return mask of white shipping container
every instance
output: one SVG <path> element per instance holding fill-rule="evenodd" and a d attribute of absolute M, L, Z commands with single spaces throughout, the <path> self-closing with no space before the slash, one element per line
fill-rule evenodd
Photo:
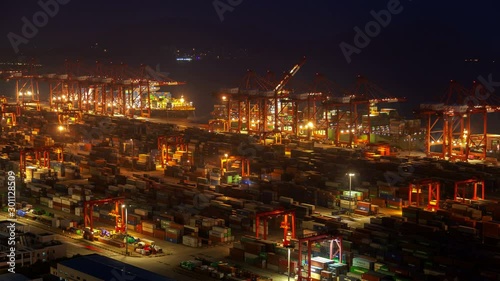
<path fill-rule="evenodd" d="M 293 204 L 293 198 L 288 197 L 280 196 L 279 201 L 280 202 L 288 203 L 289 204 Z"/>
<path fill-rule="evenodd" d="M 140 209 L 136 209 L 135 208 L 134 213 L 142 216 L 148 216 L 148 213 L 150 213 L 146 210 Z"/>
<path fill-rule="evenodd" d="M 224 233 L 228 233 L 228 229 L 224 227 L 221 227 L 215 226 L 211 229 L 217 232 Z"/>
<path fill-rule="evenodd" d="M 83 208 L 81 207 L 76 207 L 75 210 L 75 215 L 80 216 L 82 216 L 83 212 Z"/>
<path fill-rule="evenodd" d="M 374 263 L 375 262 L 364 258 L 358 257 L 354 257 L 353 260 L 353 266 L 355 266 L 370 270 L 371 268 L 372 270 L 372 266 Z"/>
<path fill-rule="evenodd" d="M 224 233 L 219 232 L 212 230 L 210 230 L 209 233 L 210 236 L 222 238 L 224 237 Z"/>
<path fill-rule="evenodd" d="M 150 229 L 155 229 L 156 227 L 156 225 L 152 223 L 146 222 L 142 222 L 143 229 L 149 228 Z"/>
<path fill-rule="evenodd" d="M 49 208 L 53 208 L 53 201 L 51 200 L 48 201 L 48 206 Z"/>
<path fill-rule="evenodd" d="M 183 236 L 182 244 L 188 246 L 193 247 L 199 247 L 200 241 L 198 237 L 190 236 L 191 235 L 187 235 Z"/>

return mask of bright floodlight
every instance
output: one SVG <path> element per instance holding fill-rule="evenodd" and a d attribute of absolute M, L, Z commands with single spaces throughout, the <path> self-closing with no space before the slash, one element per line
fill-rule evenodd
<path fill-rule="evenodd" d="M 310 128 L 313 128 L 314 126 L 315 125 L 311 122 L 308 122 L 307 126 Z"/>
<path fill-rule="evenodd" d="M 127 206 L 124 204 L 122 204 L 121 207 L 124 208 Z"/>
<path fill-rule="evenodd" d="M 346 174 L 350 177 L 352 177 L 356 175 L 353 173 L 350 173 Z"/>
<path fill-rule="evenodd" d="M 60 125 L 59 127 L 58 125 L 58 130 L 61 131 L 65 130 L 64 129 L 64 126 Z"/>

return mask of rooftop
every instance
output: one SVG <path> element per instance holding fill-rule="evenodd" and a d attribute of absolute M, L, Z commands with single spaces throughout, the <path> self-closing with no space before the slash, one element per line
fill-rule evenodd
<path fill-rule="evenodd" d="M 160 281 L 173 281 L 175 280 L 160 275 L 122 262 L 97 254 L 92 254 L 74 258 L 60 262 L 60 264 L 85 273 L 102 280 L 108 280 L 117 279 L 123 276 L 130 276 L 135 281 L 147 281 L 151 280 Z"/>

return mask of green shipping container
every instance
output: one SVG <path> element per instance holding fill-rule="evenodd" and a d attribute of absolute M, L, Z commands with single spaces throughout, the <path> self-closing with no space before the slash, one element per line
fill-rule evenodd
<path fill-rule="evenodd" d="M 357 274 L 362 274 L 369 271 L 369 269 L 367 269 L 360 267 L 355 266 L 351 266 L 350 268 L 350 272 Z"/>

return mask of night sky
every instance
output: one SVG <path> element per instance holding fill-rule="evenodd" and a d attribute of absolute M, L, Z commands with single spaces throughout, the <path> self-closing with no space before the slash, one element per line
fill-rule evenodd
<path fill-rule="evenodd" d="M 130 65 L 148 64 L 152 66 L 160 65 L 161 71 L 168 72 L 173 79 L 188 82 L 188 85 L 170 89 L 175 94 L 185 94 L 197 104 L 199 116 L 208 115 L 215 101 L 210 94 L 224 87 L 236 87 L 248 68 L 264 75 L 266 70 L 272 70 L 278 77 L 305 56 L 309 59 L 288 87 L 300 92 L 307 89 L 315 73 L 320 73 L 348 89 L 358 74 L 365 76 L 394 96 L 407 96 L 410 102 L 398 106 L 405 114 L 423 102 L 437 102 L 447 88 L 449 79 L 455 79 L 467 86 L 480 75 L 486 76 L 491 73 L 494 81 L 500 81 L 499 63 L 500 38 L 498 34 L 500 4 L 495 1 L 367 1 L 302 1 L 224 0 L 170 1 L 166 0 L 132 1 L 60 0 L 59 11 L 24 44 L 19 44 L 19 52 L 15 54 L 8 37 L 9 32 L 22 36 L 22 16 L 33 22 L 33 15 L 43 9 L 36 1 L 11 0 L 1 2 L 2 11 L 0 48 L 2 60 L 7 61 L 34 57 L 46 67 L 60 68 L 65 59 L 100 60 L 126 63 Z M 351 63 L 347 62 L 339 46 L 343 42 L 354 46 L 355 27 L 362 29 L 374 19 L 370 11 L 388 10 L 388 5 L 396 5 L 399 12 L 391 16 L 390 22 L 371 38 L 369 44 L 351 57 Z M 192 48 L 211 50 L 226 54 L 237 54 L 234 59 L 208 59 L 185 64 L 176 63 L 172 50 Z M 227 5 L 236 4 L 224 13 L 222 22 L 213 4 Z M 468 58 L 477 58 L 480 62 L 464 62 Z M 52 1 L 40 0 L 44 3 Z"/>

